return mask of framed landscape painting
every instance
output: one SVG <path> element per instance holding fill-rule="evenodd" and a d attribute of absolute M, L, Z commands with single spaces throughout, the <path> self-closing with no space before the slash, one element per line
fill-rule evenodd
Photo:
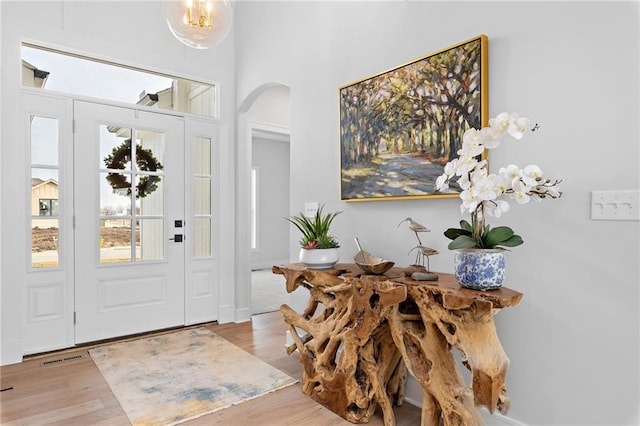
<path fill-rule="evenodd" d="M 340 113 L 341 200 L 346 201 L 457 197 L 460 191 L 454 183 L 446 194 L 435 191 L 435 180 L 442 174 L 445 163 L 456 157 L 462 143 L 462 135 L 469 127 L 480 128 L 487 125 L 488 113 L 487 36 L 479 36 L 443 49 L 387 71 L 339 88 Z"/>

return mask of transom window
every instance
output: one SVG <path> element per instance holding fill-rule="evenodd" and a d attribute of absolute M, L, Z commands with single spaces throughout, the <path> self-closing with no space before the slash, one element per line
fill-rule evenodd
<path fill-rule="evenodd" d="M 205 83 L 152 72 L 145 70 L 107 62 L 29 44 L 22 43 L 22 85 L 27 86 L 114 101 L 123 102 L 155 108 L 216 118 L 216 86 Z"/>

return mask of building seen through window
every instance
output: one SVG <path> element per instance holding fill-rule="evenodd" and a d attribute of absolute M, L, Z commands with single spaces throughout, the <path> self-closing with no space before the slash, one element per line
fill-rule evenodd
<path fill-rule="evenodd" d="M 39 199 L 39 216 L 58 216 L 58 199 Z"/>

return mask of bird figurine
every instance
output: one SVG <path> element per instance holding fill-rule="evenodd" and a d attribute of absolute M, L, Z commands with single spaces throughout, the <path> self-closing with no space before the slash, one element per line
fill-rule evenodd
<path fill-rule="evenodd" d="M 423 245 L 420 239 L 418 234 L 424 232 L 430 232 L 430 229 L 429 229 L 423 225 L 415 221 L 410 217 L 408 217 L 402 221 L 398 224 L 398 228 L 402 223 L 407 222 L 409 222 L 409 229 L 413 231 L 416 235 L 419 245 Z"/>
<path fill-rule="evenodd" d="M 429 260 L 429 256 L 439 254 L 438 250 L 420 245 L 418 245 L 410 250 L 408 254 L 417 249 L 415 264 L 419 266 L 424 266 L 424 259 L 427 258 L 427 263 L 426 270 L 430 272 Z M 420 256 L 422 256 L 422 261 L 420 261 Z"/>

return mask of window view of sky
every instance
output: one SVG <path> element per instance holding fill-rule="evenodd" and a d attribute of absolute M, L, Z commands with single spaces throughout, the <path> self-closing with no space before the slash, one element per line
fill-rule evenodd
<path fill-rule="evenodd" d="M 171 87 L 173 79 L 157 75 L 56 53 L 27 46 L 22 46 L 22 59 L 40 70 L 49 72 L 46 84 L 47 89 L 97 98 L 130 103 L 135 103 L 140 99 L 140 92 L 155 93 Z"/>

